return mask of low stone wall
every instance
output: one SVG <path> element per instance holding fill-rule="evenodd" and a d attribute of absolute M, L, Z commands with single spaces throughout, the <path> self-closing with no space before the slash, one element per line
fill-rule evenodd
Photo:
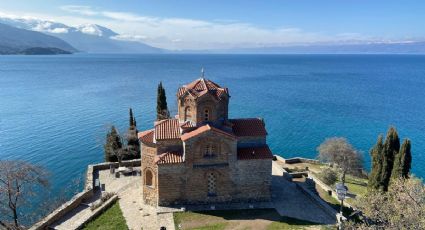
<path fill-rule="evenodd" d="M 329 193 L 329 190 L 330 192 L 331 196 L 338 200 L 338 197 L 335 190 L 334 189 L 323 182 L 312 173 L 310 171 L 308 174 L 308 178 L 310 178 L 318 185 L 324 190 Z M 355 207 L 351 205 L 351 204 L 344 200 L 344 206 L 354 209 L 355 209 Z"/>
<path fill-rule="evenodd" d="M 87 172 L 86 171 L 85 190 L 87 190 L 95 187 L 94 183 L 95 183 L 94 179 L 94 175 L 97 171 L 102 170 L 110 169 L 111 165 L 113 166 L 111 167 L 118 168 L 120 163 L 116 162 L 107 162 L 103 163 L 96 164 L 90 165 L 88 165 Z M 141 160 L 139 159 L 135 159 L 133 160 L 123 161 L 121 162 L 121 166 L 126 167 L 141 167 Z"/>
<path fill-rule="evenodd" d="M 63 217 L 65 214 L 71 211 L 77 207 L 83 202 L 87 199 L 91 198 L 93 195 L 93 191 L 91 188 L 90 190 L 86 190 L 77 194 L 70 200 L 62 205 L 47 216 L 37 223 L 33 225 L 30 229 L 31 230 L 39 230 L 46 229 L 52 224 L 56 221 Z"/>
<path fill-rule="evenodd" d="M 329 215 L 335 218 L 336 221 L 337 217 L 338 212 L 327 204 L 324 200 L 322 200 L 319 196 L 315 194 L 307 188 L 297 183 L 296 182 L 297 187 L 303 192 L 320 205 L 328 214 Z"/>
<path fill-rule="evenodd" d="M 80 224 L 76 229 L 79 230 L 79 229 L 83 229 L 86 224 L 93 220 L 100 215 L 107 209 L 113 205 L 118 199 L 118 195 L 115 195 L 112 197 L 103 204 L 100 207 L 93 211 L 92 215 L 87 219 Z"/>
<path fill-rule="evenodd" d="M 55 210 L 38 222 L 31 227 L 30 230 L 39 230 L 46 229 L 52 224 L 60 219 L 69 212 L 77 207 L 86 200 L 92 198 L 94 194 L 95 184 L 95 174 L 100 170 L 104 170 L 109 169 L 111 165 L 115 168 L 118 168 L 118 162 L 107 162 L 103 163 L 88 165 L 87 168 L 84 190 L 73 197 L 69 201 L 65 203 Z M 140 167 L 141 163 L 140 159 L 134 159 L 136 160 L 123 161 L 120 166 L 129 167 Z"/>
<path fill-rule="evenodd" d="M 284 159 L 284 161 L 286 164 L 303 163 L 309 163 L 316 164 L 321 163 L 317 160 L 312 159 L 297 157 L 294 158 Z"/>

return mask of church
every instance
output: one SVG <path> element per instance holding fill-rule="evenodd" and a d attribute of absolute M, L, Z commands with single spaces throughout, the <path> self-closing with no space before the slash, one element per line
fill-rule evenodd
<path fill-rule="evenodd" d="M 271 180 L 272 160 L 273 156 L 266 142 L 267 133 L 263 119 L 259 118 L 228 118 L 230 96 L 228 88 L 223 87 L 203 77 L 179 88 L 177 92 L 177 103 L 178 113 L 175 117 L 155 122 L 152 129 L 137 133 L 141 146 L 142 190 L 144 203 L 154 206 L 168 206 L 190 204 L 209 204 L 231 202 L 242 202 L 269 201 L 271 197 Z"/>

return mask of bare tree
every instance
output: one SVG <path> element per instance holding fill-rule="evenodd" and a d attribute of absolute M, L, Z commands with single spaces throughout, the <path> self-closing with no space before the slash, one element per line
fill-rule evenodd
<path fill-rule="evenodd" d="M 345 183 L 345 177 L 347 173 L 355 173 L 361 171 L 362 167 L 362 157 L 360 153 L 344 138 L 340 137 L 333 137 L 327 139 L 317 148 L 319 160 L 333 164 L 341 170 L 341 179 L 342 183 Z"/>
<path fill-rule="evenodd" d="M 19 229 L 23 228 L 20 222 L 20 218 L 24 215 L 20 211 L 20 209 L 26 206 L 32 198 L 36 196 L 36 192 L 40 191 L 40 189 L 48 187 L 48 173 L 44 168 L 19 160 L 0 160 L 0 225 L 9 229 Z"/>

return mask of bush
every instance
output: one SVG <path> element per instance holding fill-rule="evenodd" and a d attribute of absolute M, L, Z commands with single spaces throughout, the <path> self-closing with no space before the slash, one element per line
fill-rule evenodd
<path fill-rule="evenodd" d="M 326 184 L 331 186 L 332 185 L 337 181 L 337 174 L 334 170 L 328 169 L 323 171 L 322 171 L 319 176 L 322 181 Z"/>

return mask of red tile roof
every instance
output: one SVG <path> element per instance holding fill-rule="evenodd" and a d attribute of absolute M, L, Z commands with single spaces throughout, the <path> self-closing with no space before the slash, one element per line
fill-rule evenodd
<path fill-rule="evenodd" d="M 219 129 L 211 126 L 207 124 L 207 125 L 202 126 L 190 132 L 186 133 L 181 136 L 181 139 L 184 141 L 196 136 L 203 133 L 211 130 L 212 131 L 225 135 L 234 139 L 237 137 L 232 134 Z"/>
<path fill-rule="evenodd" d="M 242 119 L 232 119 L 228 120 L 233 124 L 232 130 L 233 129 L 234 134 L 239 137 L 244 136 L 266 136 L 267 134 L 263 120 L 259 118 L 244 118 Z"/>
<path fill-rule="evenodd" d="M 155 163 L 158 164 L 167 164 L 182 163 L 183 161 L 183 155 L 181 152 L 173 151 L 169 151 L 171 152 L 166 152 L 156 156 L 154 160 Z"/>
<path fill-rule="evenodd" d="M 139 140 L 143 142 L 144 143 L 153 143 L 154 139 L 153 141 L 154 133 L 154 129 L 149 129 L 151 130 L 142 131 L 144 132 L 139 132 L 138 135 Z"/>
<path fill-rule="evenodd" d="M 157 122 L 155 125 L 155 132 L 154 130 L 156 140 L 176 139 L 180 139 L 180 132 L 179 123 L 178 119 L 167 119 Z"/>
<path fill-rule="evenodd" d="M 197 126 L 193 123 L 189 121 L 187 121 L 183 123 L 179 126 L 182 128 L 192 128 Z"/>
<path fill-rule="evenodd" d="M 237 151 L 237 159 L 240 160 L 262 159 L 272 159 L 273 157 L 272 153 L 268 146 L 263 146 L 265 147 L 258 147 L 238 148 Z"/>
<path fill-rule="evenodd" d="M 177 97 L 180 97 L 186 93 L 186 92 L 190 94 L 196 98 L 208 93 L 215 95 L 218 100 L 221 100 L 223 95 L 229 95 L 228 88 L 223 88 L 218 85 L 210 80 L 202 78 L 200 78 L 178 89 Z"/>

